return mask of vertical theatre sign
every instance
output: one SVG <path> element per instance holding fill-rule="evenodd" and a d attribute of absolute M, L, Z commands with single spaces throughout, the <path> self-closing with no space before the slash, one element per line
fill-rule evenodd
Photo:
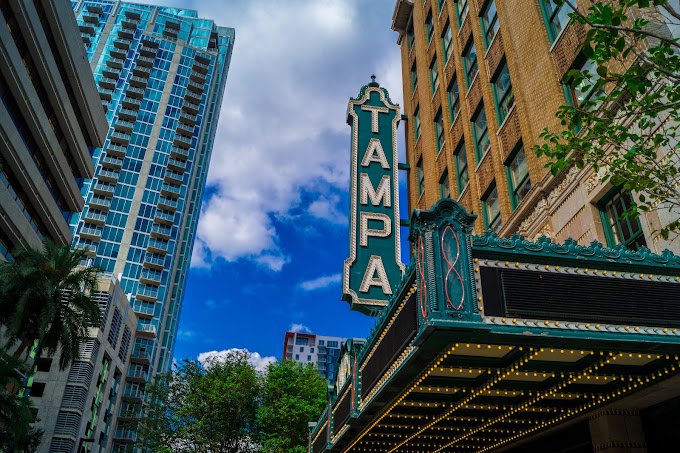
<path fill-rule="evenodd" d="M 347 120 L 352 129 L 351 150 L 350 207 L 350 257 L 345 260 L 343 276 L 343 299 L 350 303 L 351 309 L 375 315 L 386 305 L 400 281 L 404 268 L 400 258 L 398 190 L 398 165 L 396 131 L 400 119 L 399 106 L 391 102 L 387 90 L 380 87 L 373 76 L 373 81 L 361 89 L 358 98 L 349 100 Z"/>

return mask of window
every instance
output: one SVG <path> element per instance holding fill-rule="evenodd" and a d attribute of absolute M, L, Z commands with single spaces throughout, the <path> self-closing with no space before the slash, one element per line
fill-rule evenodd
<path fill-rule="evenodd" d="M 454 154 L 455 158 L 456 173 L 458 192 L 460 194 L 462 193 L 468 183 L 469 179 L 468 168 L 467 156 L 464 142 L 462 140 L 459 145 Z"/>
<path fill-rule="evenodd" d="M 318 343 L 319 346 L 323 346 L 325 345 L 325 341 L 323 340 L 319 340 Z"/>
<path fill-rule="evenodd" d="M 311 361 L 311 355 L 308 355 L 307 357 L 307 361 Z"/>
<path fill-rule="evenodd" d="M 305 346 L 309 344 L 309 339 L 306 337 L 296 337 L 296 339 L 295 344 L 298 345 Z"/>
<path fill-rule="evenodd" d="M 540 5 L 544 18 L 549 38 L 551 42 L 554 42 L 568 23 L 569 19 L 569 7 L 562 3 L 558 5 L 554 0 L 540 0 Z"/>
<path fill-rule="evenodd" d="M 295 356 L 295 360 L 299 360 L 299 354 L 296 354 Z"/>
<path fill-rule="evenodd" d="M 314 353 L 314 347 L 312 347 L 310 351 L 312 353 Z"/>
<path fill-rule="evenodd" d="M 442 40 L 442 47 L 444 55 L 444 62 L 447 63 L 451 56 L 453 49 L 453 45 L 452 32 L 448 20 L 444 27 L 441 38 Z"/>
<path fill-rule="evenodd" d="M 422 158 L 418 161 L 417 168 L 417 181 L 418 195 L 420 198 L 424 192 L 424 176 L 423 163 Z"/>
<path fill-rule="evenodd" d="M 485 44 L 488 48 L 496 35 L 499 29 L 499 25 L 496 7 L 495 0 L 491 0 L 487 5 L 482 14 L 481 18 L 482 32 L 483 30 Z"/>
<path fill-rule="evenodd" d="M 35 397 L 42 397 L 45 389 L 46 383 L 37 382 L 33 382 L 33 383 L 30 389 L 30 396 Z"/>
<path fill-rule="evenodd" d="M 435 140 L 436 140 L 437 152 L 441 151 L 444 145 L 445 140 L 444 133 L 444 128 L 443 117 L 441 108 L 436 115 L 434 120 Z"/>
<path fill-rule="evenodd" d="M 618 244 L 624 244 L 628 249 L 636 250 L 643 246 L 647 246 L 639 218 L 634 218 L 630 216 L 624 216 L 624 212 L 631 208 L 634 202 L 630 193 L 624 191 L 620 188 L 615 188 L 608 194 L 603 199 L 598 205 L 600 211 L 603 228 L 608 246 L 612 247 Z"/>
<path fill-rule="evenodd" d="M 485 195 L 482 200 L 482 205 L 485 229 L 489 229 L 497 232 L 501 228 L 502 224 L 500 213 L 500 209 L 497 189 L 495 183 L 492 183 L 491 186 Z"/>
<path fill-rule="evenodd" d="M 477 75 L 478 71 L 477 56 L 475 47 L 473 42 L 471 41 L 465 51 L 463 55 L 463 60 L 465 72 L 466 80 L 467 87 L 469 88 L 472 83 Z"/>
<path fill-rule="evenodd" d="M 421 125 L 419 115 L 419 108 L 416 108 L 416 110 L 414 114 L 414 128 L 415 142 L 416 140 L 416 143 L 420 136 L 421 129 Z"/>
<path fill-rule="evenodd" d="M 42 372 L 49 372 L 51 367 L 52 362 L 52 358 L 41 358 L 38 360 L 37 367 L 37 371 Z"/>
<path fill-rule="evenodd" d="M 583 78 L 577 82 L 572 78 L 569 82 L 567 87 L 569 91 L 570 101 L 577 107 L 581 106 L 583 103 L 591 99 L 596 99 L 604 93 L 603 89 L 597 86 L 600 76 L 597 72 L 597 65 L 594 60 L 587 59 L 575 67 L 583 74 Z"/>
<path fill-rule="evenodd" d="M 459 29 L 461 27 L 464 20 L 468 13 L 468 0 L 459 0 L 455 2 L 456 6 L 456 10 L 458 21 L 458 25 Z"/>
<path fill-rule="evenodd" d="M 301 346 L 299 349 L 299 352 L 304 352 L 304 347 Z"/>
<path fill-rule="evenodd" d="M 429 12 L 425 22 L 425 26 L 426 40 L 428 44 L 431 42 L 434 32 L 433 19 L 432 12 Z"/>
<path fill-rule="evenodd" d="M 409 53 L 412 51 L 414 44 L 415 37 L 414 33 L 413 24 L 411 23 L 408 28 L 407 31 L 407 38 Z"/>
<path fill-rule="evenodd" d="M 511 160 L 506 166 L 506 170 L 508 178 L 512 208 L 515 209 L 530 190 L 531 186 L 529 175 L 528 166 L 522 143 L 520 143 Z"/>
<path fill-rule="evenodd" d="M 445 171 L 439 181 L 440 195 L 441 198 L 450 198 L 451 193 L 450 190 L 449 180 L 449 176 L 447 171 Z"/>
<path fill-rule="evenodd" d="M 456 74 L 455 73 L 447 89 L 447 94 L 449 105 L 449 111 L 452 124 L 460 112 L 459 91 L 458 87 Z"/>
<path fill-rule="evenodd" d="M 416 88 L 418 83 L 416 66 L 416 62 L 415 61 L 411 68 L 411 78 L 412 92 L 414 92 Z"/>
<path fill-rule="evenodd" d="M 483 104 L 480 107 L 478 112 L 473 119 L 473 134 L 475 141 L 475 154 L 479 163 L 490 146 L 490 141 L 488 133 L 488 126 Z"/>
<path fill-rule="evenodd" d="M 439 80 L 438 70 L 437 65 L 437 60 L 435 56 L 432 61 L 429 68 L 431 85 L 432 94 L 434 94 L 438 86 Z"/>
<path fill-rule="evenodd" d="M 496 108 L 499 125 L 503 122 L 509 111 L 514 104 L 514 98 L 507 62 L 503 62 L 498 74 L 492 82 L 492 87 Z"/>

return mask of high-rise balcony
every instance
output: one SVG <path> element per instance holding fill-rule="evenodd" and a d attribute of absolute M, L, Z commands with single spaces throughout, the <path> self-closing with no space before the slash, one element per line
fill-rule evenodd
<path fill-rule="evenodd" d="M 162 255 L 167 254 L 170 245 L 168 241 L 165 241 L 154 238 L 149 238 L 147 246 L 147 251 L 151 253 Z"/>
<path fill-rule="evenodd" d="M 187 137 L 185 137 L 179 134 L 175 134 L 173 144 L 182 148 L 187 149 L 191 148 L 192 140 L 191 138 Z"/>
<path fill-rule="evenodd" d="M 91 36 L 87 33 L 86 33 L 80 32 L 81 38 L 85 46 L 89 46 L 91 41 Z"/>
<path fill-rule="evenodd" d="M 175 217 L 173 213 L 167 212 L 160 210 L 156 210 L 156 212 L 154 215 L 154 222 L 165 224 L 169 224 L 170 225 L 174 223 L 174 217 Z"/>
<path fill-rule="evenodd" d="M 136 110 L 125 108 L 121 108 L 118 113 L 118 117 L 125 120 L 130 121 L 135 121 L 137 117 L 138 111 Z"/>
<path fill-rule="evenodd" d="M 113 90 L 99 87 L 99 91 L 100 97 L 103 100 L 107 100 L 105 101 L 110 102 L 114 93 Z"/>
<path fill-rule="evenodd" d="M 119 39 L 121 38 L 114 40 L 113 45 L 114 43 L 114 47 L 126 50 L 126 51 L 129 50 L 132 41 L 128 39 Z"/>
<path fill-rule="evenodd" d="M 136 336 L 148 338 L 155 338 L 157 334 L 157 327 L 149 324 L 145 324 L 139 323 L 136 332 Z"/>
<path fill-rule="evenodd" d="M 112 57 L 122 59 L 124 60 L 127 56 L 128 51 L 127 50 L 116 47 L 111 47 L 109 53 Z"/>
<path fill-rule="evenodd" d="M 140 99 L 135 98 L 133 97 L 127 96 L 123 98 L 122 103 L 124 107 L 129 109 L 138 110 L 142 104 L 142 100 Z"/>
<path fill-rule="evenodd" d="M 114 194 L 116 185 L 103 182 L 96 182 L 93 186 L 93 191 L 95 194 L 112 197 Z"/>
<path fill-rule="evenodd" d="M 84 220 L 89 223 L 100 225 L 105 224 L 108 214 L 105 212 L 89 208 L 84 215 Z"/>
<path fill-rule="evenodd" d="M 105 155 L 101 161 L 103 167 L 110 170 L 119 171 L 122 167 L 124 160 L 113 156 Z"/>
<path fill-rule="evenodd" d="M 165 256 L 161 255 L 157 255 L 152 253 L 146 253 L 144 258 L 143 265 L 146 268 L 148 268 L 160 270 L 164 269 L 165 265 Z"/>
<path fill-rule="evenodd" d="M 135 18 L 126 17 L 125 16 L 121 22 L 122 26 L 129 29 L 136 30 L 137 27 L 139 23 L 139 20 Z"/>
<path fill-rule="evenodd" d="M 106 61 L 107 66 L 108 66 L 113 68 L 122 69 L 124 63 L 123 59 L 113 57 L 109 57 Z"/>
<path fill-rule="evenodd" d="M 144 78 L 148 78 L 151 72 L 151 68 L 149 67 L 142 66 L 136 65 L 132 70 L 133 74 Z"/>
<path fill-rule="evenodd" d="M 117 82 L 117 80 L 109 77 L 103 77 L 98 80 L 98 82 L 99 86 L 105 89 L 111 90 L 115 89 Z"/>
<path fill-rule="evenodd" d="M 74 244 L 74 248 L 79 250 L 83 250 L 87 256 L 91 257 L 96 256 L 97 248 L 98 244 L 94 243 L 89 240 L 82 238 L 84 239 L 78 239 L 78 241 Z"/>
<path fill-rule="evenodd" d="M 194 115 L 197 115 L 199 110 L 199 104 L 195 103 L 185 100 L 182 105 L 182 108 L 184 111 Z"/>
<path fill-rule="evenodd" d="M 102 69 L 102 75 L 109 78 L 113 79 L 117 81 L 120 77 L 121 70 L 119 68 L 115 68 L 108 66 L 104 66 Z"/>
<path fill-rule="evenodd" d="M 158 288 L 156 287 L 143 285 L 139 285 L 136 295 L 137 299 L 151 302 L 155 302 L 158 297 Z"/>
<path fill-rule="evenodd" d="M 187 85 L 187 88 L 191 91 L 198 94 L 200 96 L 203 92 L 204 88 L 204 84 L 195 82 L 190 80 Z"/>
<path fill-rule="evenodd" d="M 141 272 L 139 281 L 144 284 L 153 285 L 157 286 L 161 284 L 162 272 L 157 270 L 147 268 L 143 268 Z M 154 313 L 151 311 L 151 315 Z"/>
<path fill-rule="evenodd" d="M 134 33 L 135 31 L 131 29 L 121 27 L 118 31 L 118 37 L 122 39 L 128 39 L 132 40 L 134 37 Z"/>
<path fill-rule="evenodd" d="M 150 362 L 151 356 L 150 352 L 149 352 L 145 350 L 133 350 L 130 357 L 130 360 L 137 363 L 144 363 L 149 364 Z"/>
<path fill-rule="evenodd" d="M 115 171 L 104 169 L 103 169 L 97 174 L 97 179 L 100 181 L 113 183 L 117 183 L 120 176 L 120 172 L 119 171 Z"/>
<path fill-rule="evenodd" d="M 185 124 L 181 123 L 178 123 L 176 130 L 177 132 L 186 137 L 191 137 L 193 136 L 194 128 L 193 126 L 189 126 Z"/>
<path fill-rule="evenodd" d="M 144 88 L 140 88 L 133 86 L 128 86 L 127 90 L 126 91 L 126 97 L 131 97 L 135 98 L 140 99 L 143 97 L 144 93 Z"/>
<path fill-rule="evenodd" d="M 170 239 L 172 230 L 171 226 L 154 223 L 151 228 L 150 233 L 151 237 L 161 239 L 166 241 Z"/>
<path fill-rule="evenodd" d="M 177 184 L 181 184 L 181 181 L 177 181 L 176 179 L 170 179 L 173 177 L 169 177 L 166 172 L 165 178 L 165 182 L 161 185 L 161 189 L 160 191 L 162 195 L 172 198 L 177 198 L 181 196 L 181 188 L 177 186 L 167 183 L 169 182 L 173 182 Z"/>
<path fill-rule="evenodd" d="M 179 204 L 177 200 L 174 200 L 167 197 L 161 195 L 159 198 L 158 204 L 158 208 L 165 211 L 175 212 L 177 209 Z"/>
<path fill-rule="evenodd" d="M 176 147 L 171 147 L 170 154 L 171 158 L 172 157 L 183 159 L 188 159 L 190 153 L 187 149 Z"/>
<path fill-rule="evenodd" d="M 180 175 L 184 173 L 186 170 L 187 166 L 187 162 L 185 161 L 179 160 L 171 157 L 168 161 L 167 168 L 172 170 L 180 174 Z"/>
<path fill-rule="evenodd" d="M 139 65 L 147 67 L 152 67 L 154 63 L 155 58 L 146 57 L 142 55 L 141 55 L 137 57 L 136 62 L 137 60 L 137 65 Z"/>
<path fill-rule="evenodd" d="M 147 42 L 143 42 L 143 44 L 139 49 L 140 56 L 141 55 L 150 58 L 155 58 L 157 53 L 157 48 L 156 48 L 149 46 Z"/>
<path fill-rule="evenodd" d="M 178 38 L 178 33 L 174 30 L 164 29 L 162 34 L 164 38 L 167 38 L 173 40 L 177 40 Z"/>
<path fill-rule="evenodd" d="M 93 25 L 92 24 L 83 22 L 78 24 L 81 32 L 87 34 L 91 36 L 95 34 L 95 29 Z"/>
<path fill-rule="evenodd" d="M 101 14 L 103 14 L 103 9 L 101 6 L 94 4 L 89 4 L 86 6 L 86 10 L 89 12 L 100 15 Z"/>
<path fill-rule="evenodd" d="M 130 367 L 126 376 L 126 381 L 137 382 L 145 382 L 148 380 L 149 374 L 148 370 L 141 367 Z M 122 413 L 122 408 L 121 411 Z"/>
<path fill-rule="evenodd" d="M 174 186 L 180 186 L 183 181 L 183 174 L 181 173 L 175 172 L 167 168 L 164 177 L 164 186 L 166 182 Z M 179 190 L 171 190 L 175 196 L 179 196 L 180 193 Z M 179 189 L 179 187 L 176 188 Z"/>
<path fill-rule="evenodd" d="M 129 144 L 131 137 L 129 133 L 126 133 L 115 131 L 110 134 L 110 138 L 113 144 L 114 141 L 118 145 L 127 147 Z"/>
<path fill-rule="evenodd" d="M 82 11 L 82 18 L 85 22 L 93 24 L 98 24 L 100 20 L 99 15 L 86 11 Z"/>
<path fill-rule="evenodd" d="M 89 206 L 92 208 L 103 211 L 108 212 L 111 206 L 112 202 L 111 198 L 94 195 L 89 199 Z"/>
<path fill-rule="evenodd" d="M 134 127 L 134 123 L 120 119 L 119 119 L 113 123 L 114 127 L 116 131 L 120 131 L 126 133 L 130 133 L 132 132 Z"/>
<path fill-rule="evenodd" d="M 200 104 L 201 100 L 201 96 L 191 91 L 187 90 L 185 94 L 185 101 L 188 102 L 196 104 Z"/>
<path fill-rule="evenodd" d="M 139 402 L 142 402 L 144 396 L 144 392 L 140 389 L 136 387 L 130 387 L 126 386 L 122 396 L 124 400 Z M 115 437 L 120 438 L 119 433 L 121 430 L 117 428 Z M 126 432 L 132 432 L 134 435 L 134 432 L 126 430 Z"/>
<path fill-rule="evenodd" d="M 139 303 L 135 303 L 133 308 L 138 318 L 153 319 L 155 310 L 155 304 L 147 301 L 143 301 L 146 302 L 143 305 Z"/>
<path fill-rule="evenodd" d="M 94 242 L 100 242 L 103 231 L 103 228 L 96 226 L 87 224 L 83 224 L 83 226 L 80 231 L 79 234 L 83 239 L 87 239 Z"/>
<path fill-rule="evenodd" d="M 123 146 L 115 143 L 110 143 L 106 149 L 107 156 L 111 156 L 120 158 L 124 158 L 126 154 L 127 150 L 127 145 Z"/>
<path fill-rule="evenodd" d="M 136 441 L 137 437 L 136 431 L 129 428 L 117 428 L 113 434 L 113 439 L 115 440 L 128 442 L 132 442 Z"/>
<path fill-rule="evenodd" d="M 180 112 L 179 121 L 181 123 L 194 127 L 197 121 L 197 116 L 195 115 L 184 112 Z"/>
<path fill-rule="evenodd" d="M 200 73 L 205 74 L 208 72 L 209 68 L 208 64 L 201 63 L 197 61 L 194 61 L 192 69 L 193 69 Z"/>
<path fill-rule="evenodd" d="M 102 99 L 101 102 L 101 104 L 105 113 L 108 112 L 108 107 L 109 101 Z"/>
<path fill-rule="evenodd" d="M 130 85 L 136 87 L 143 89 L 147 87 L 148 79 L 144 77 L 136 76 L 133 75 L 130 79 Z"/>
<path fill-rule="evenodd" d="M 204 85 L 206 81 L 206 75 L 197 71 L 193 70 L 190 74 L 190 80 L 191 80 L 197 83 Z"/>

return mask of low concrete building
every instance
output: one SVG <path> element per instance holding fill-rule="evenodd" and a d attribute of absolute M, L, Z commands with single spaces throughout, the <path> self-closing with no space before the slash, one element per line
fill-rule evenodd
<path fill-rule="evenodd" d="M 128 363 L 137 323 L 137 318 L 117 279 L 111 276 L 101 278 L 96 296 L 102 311 L 102 321 L 99 327 L 91 329 L 90 337 L 81 347 L 80 356 L 67 370 L 59 370 L 59 356 L 40 359 L 33 380 L 31 391 L 32 402 L 38 409 L 36 427 L 44 431 L 38 452 L 70 453 L 84 451 L 103 452 L 110 451 L 117 417 L 120 412 L 122 403 L 123 376 L 127 376 L 128 381 L 137 378 L 145 381 L 146 375 L 141 374 Z"/>

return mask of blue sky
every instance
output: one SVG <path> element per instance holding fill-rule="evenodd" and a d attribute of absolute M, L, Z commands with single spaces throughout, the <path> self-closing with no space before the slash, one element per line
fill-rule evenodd
<path fill-rule="evenodd" d="M 390 91 L 393 101 L 401 103 L 401 73 L 396 33 L 390 29 L 394 0 L 196 0 L 164 0 L 162 4 L 197 9 L 200 15 L 236 29 L 236 42 L 215 144 L 190 273 L 188 278 L 175 353 L 176 359 L 193 358 L 208 351 L 245 348 L 262 356 L 281 357 L 284 332 L 293 326 L 320 334 L 353 337 L 366 336 L 375 320 L 349 310 L 347 303 L 341 301 L 340 270 L 348 252 L 348 189 L 350 130 L 345 121 L 347 102 L 375 72 L 378 81 Z"/>

